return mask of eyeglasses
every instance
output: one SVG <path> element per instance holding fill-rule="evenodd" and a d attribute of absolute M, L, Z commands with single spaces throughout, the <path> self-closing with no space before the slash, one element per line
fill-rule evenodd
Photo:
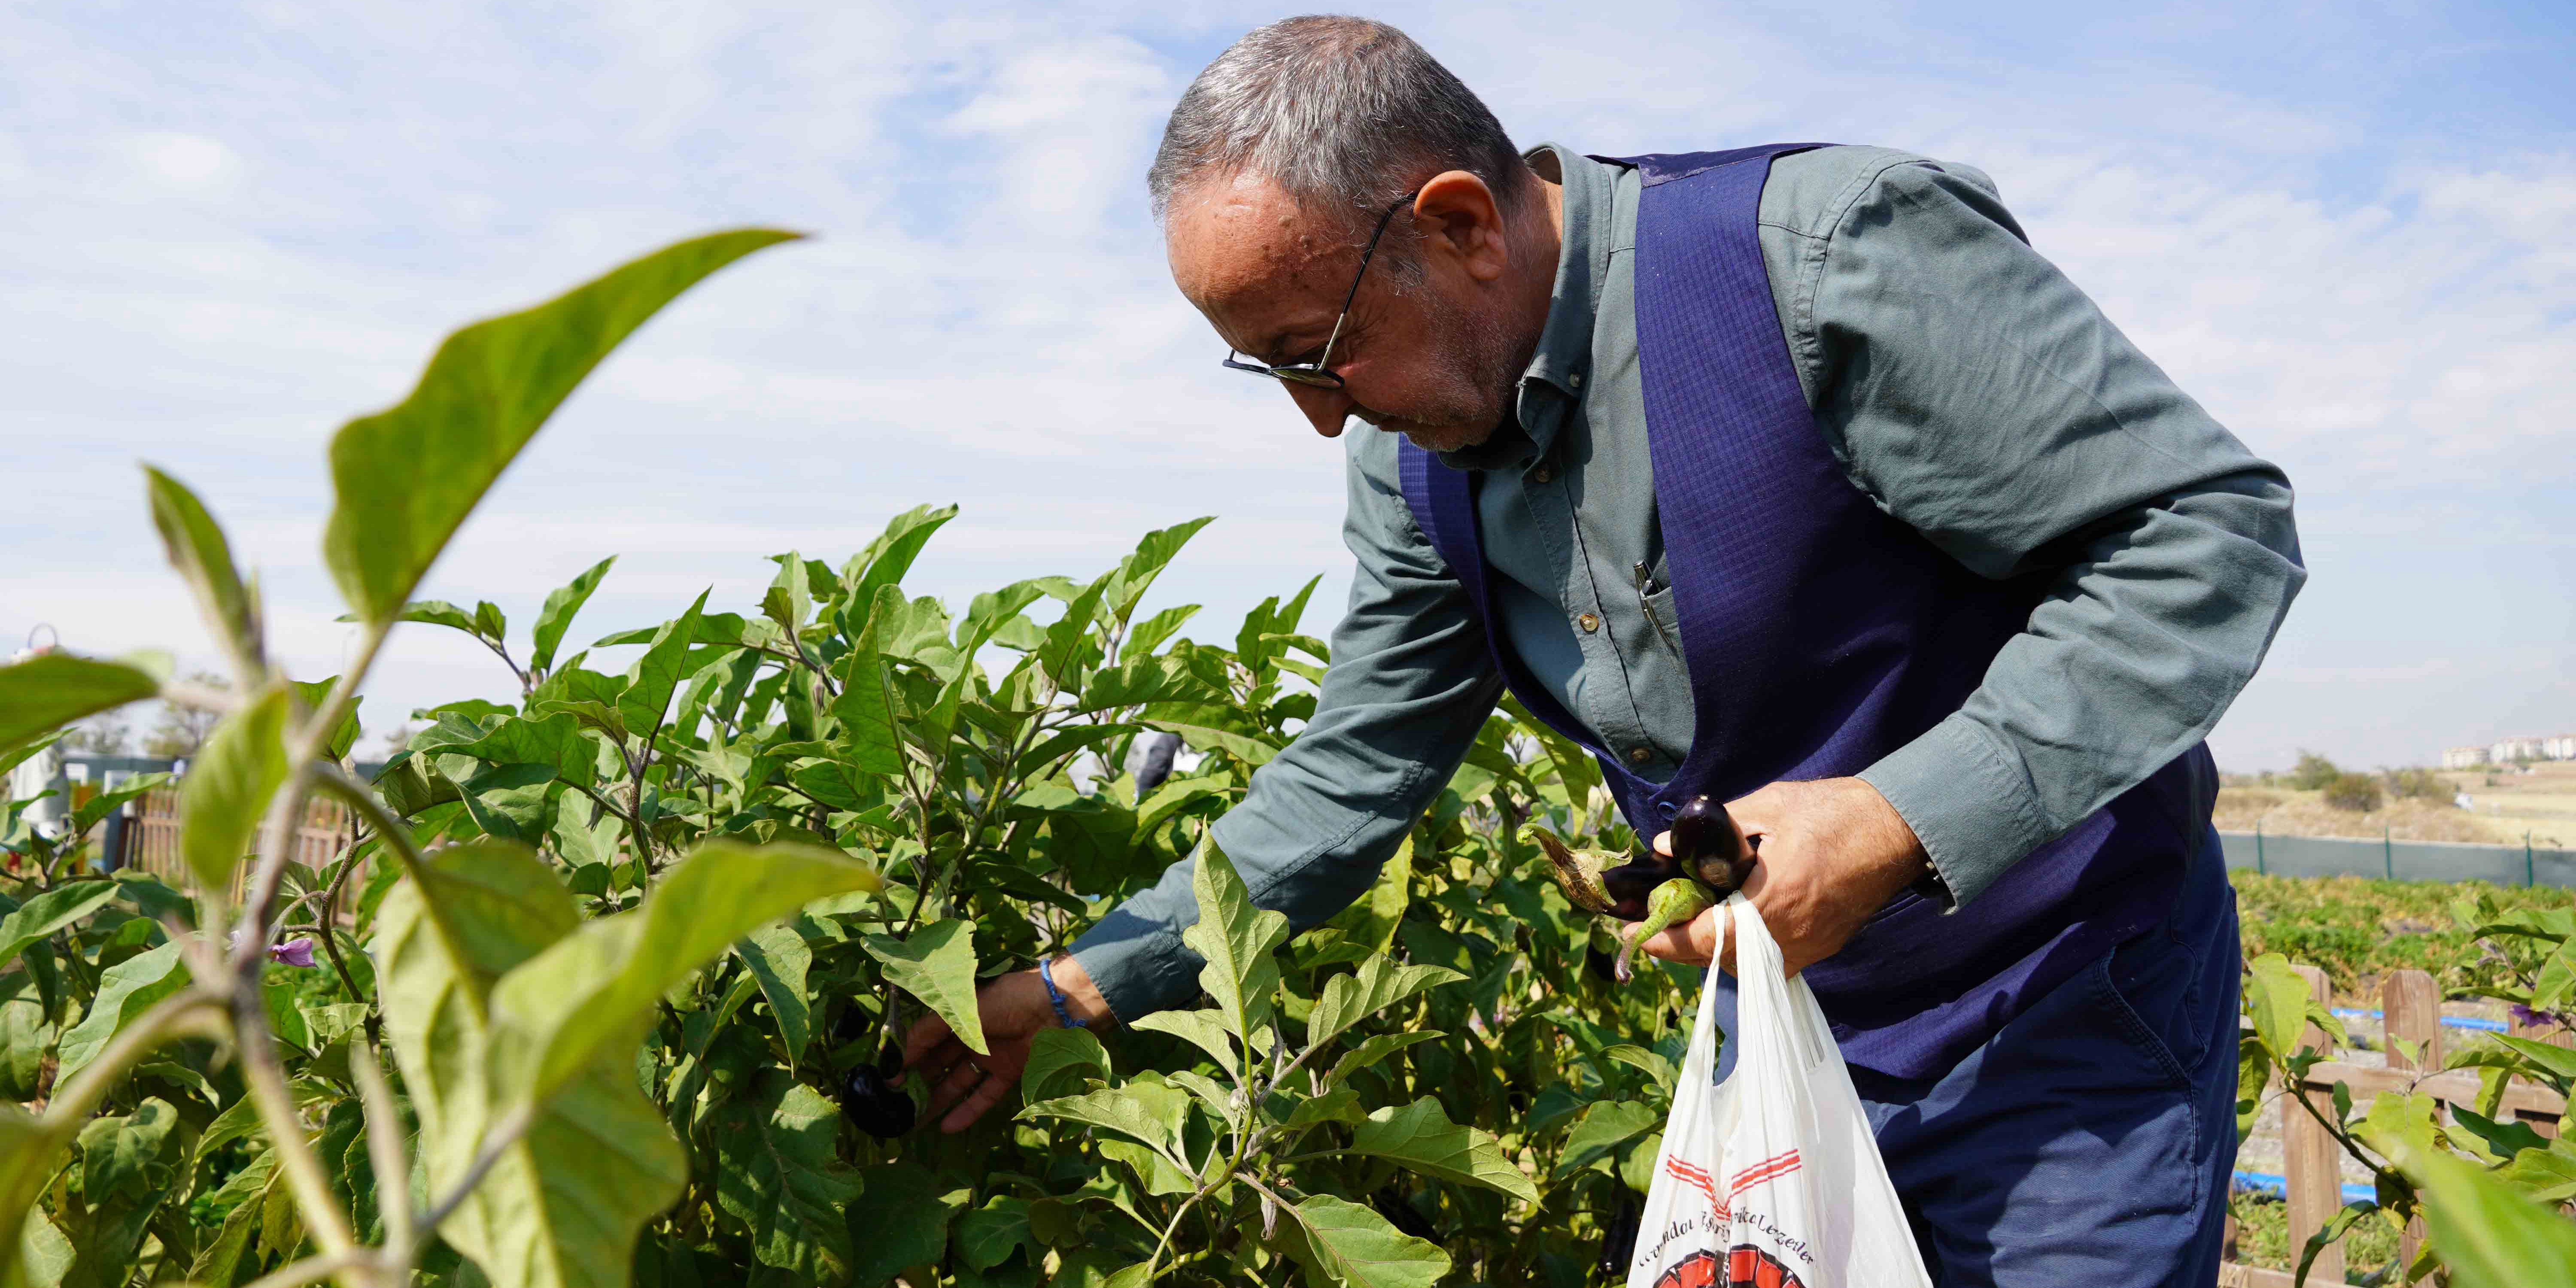
<path fill-rule="evenodd" d="M 1241 360 L 1231 347 L 1223 365 L 1229 368 L 1268 376 L 1284 382 L 1328 389 L 1341 389 L 1344 385 L 1343 379 L 1328 368 L 1334 347 L 1375 249 L 1393 215 L 1418 197 L 1418 190 L 1401 197 L 1383 213 L 1366 245 L 1360 265 L 1321 355 L 1313 362 L 1274 365 Z"/>

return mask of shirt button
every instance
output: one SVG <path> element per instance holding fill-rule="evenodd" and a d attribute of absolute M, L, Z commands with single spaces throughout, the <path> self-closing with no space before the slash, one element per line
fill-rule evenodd
<path fill-rule="evenodd" d="M 1588 634 L 1597 631 L 1600 619 L 1594 614 L 1586 612 L 1578 616 L 1577 621 L 1581 629 Z"/>
<path fill-rule="evenodd" d="M 1553 478 L 1553 472 L 1550 466 L 1542 464 L 1533 470 L 1531 476 L 1536 483 L 1544 485 L 1551 482 Z"/>
<path fill-rule="evenodd" d="M 1583 375 L 1579 372 L 1572 372 L 1568 377 L 1570 386 L 1576 388 L 1580 388 L 1583 382 Z"/>
<path fill-rule="evenodd" d="M 1648 748 L 1640 746 L 1630 750 L 1627 757 L 1632 763 L 1643 764 L 1650 759 L 1651 753 Z"/>

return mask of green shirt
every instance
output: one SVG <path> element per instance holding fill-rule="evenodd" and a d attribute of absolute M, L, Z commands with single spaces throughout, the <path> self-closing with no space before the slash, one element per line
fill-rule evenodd
<path fill-rule="evenodd" d="M 1981 172 L 1886 149 L 1838 146 L 1777 159 L 1760 201 L 1759 237 L 1782 330 L 1818 427 L 1853 487 L 1976 573 L 1996 579 L 2049 569 L 2054 587 L 1959 711 L 1862 773 L 1914 828 L 1953 899 L 1970 903 L 2022 859 L 2204 737 L 2252 674 L 2303 579 L 2287 479 L 2211 419 L 2033 248 Z M 1443 460 L 1487 473 L 1477 509 L 1504 641 L 1601 744 L 1658 782 L 1675 772 L 1691 744 L 1694 707 L 1665 579 L 1638 364 L 1633 255 L 1640 183 L 1635 171 L 1550 146 L 1529 154 L 1534 168 L 1563 182 L 1563 233 L 1552 306 L 1508 420 L 1486 443 Z M 1257 902 L 1306 929 L 1354 900 L 1456 767 L 1502 691 L 1463 587 L 1417 527 L 1400 491 L 1396 436 L 1355 423 L 1345 435 L 1353 586 L 1314 717 L 1213 830 Z M 1193 996 L 1198 959 L 1178 939 L 1196 914 L 1186 861 L 1080 938 L 1074 952 L 1116 1012 L 1130 1018 Z"/>

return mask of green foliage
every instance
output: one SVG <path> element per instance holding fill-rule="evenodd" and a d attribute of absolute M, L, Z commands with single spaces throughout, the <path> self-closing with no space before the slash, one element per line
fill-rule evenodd
<path fill-rule="evenodd" d="M 2291 787 L 2301 790 L 2322 790 L 2342 774 L 2342 770 L 2326 757 L 2318 753 L 2302 750 L 2287 780 Z"/>
<path fill-rule="evenodd" d="M 2361 1260 L 2363 1233 L 2380 1250 L 2419 1215 L 2427 1222 L 2427 1245 L 2415 1263 L 2397 1266 L 2382 1249 L 2374 1282 L 2417 1282 L 2438 1271 L 2459 1286 L 2566 1282 L 2576 1271 L 2576 1231 L 2562 1207 L 2576 1196 L 2576 1121 L 2563 1114 L 2552 1136 L 2490 1118 L 2507 1079 L 2522 1079 L 2565 1096 L 2576 1087 L 2576 1051 L 2509 1035 L 2453 1051 L 2448 1068 L 2479 1070 L 2487 1093 L 2478 1109 L 2444 1106 L 2420 1092 L 2382 1092 L 2360 1104 L 2344 1081 L 2333 1082 L 2330 1107 L 2283 1093 L 2283 1113 L 2307 1113 L 2376 1178 L 2377 1203 L 2347 1207 L 2297 1251 L 2302 1276 L 2323 1248 L 2341 1242 Z M 2511 906 L 2480 889 L 2456 897 L 2450 919 L 2470 938 L 2454 968 L 2464 994 L 2500 999 L 2531 1021 L 2565 1026 L 2576 1003 L 2576 912 Z M 2243 1005 L 2252 1031 L 2242 1042 L 2238 1112 L 2241 1132 L 2273 1088 L 2323 1079 L 2310 1071 L 2334 1054 L 2309 1036 L 2320 1029 L 2332 1045 L 2346 1040 L 2340 1025 L 2284 957 L 2266 953 L 2248 962 Z"/>
<path fill-rule="evenodd" d="M 2381 786 L 2378 780 L 2366 774 L 2352 773 L 2338 773 L 2322 786 L 2322 801 L 2331 808 L 2357 812 L 2366 812 L 2378 809 L 2382 802 Z"/>
<path fill-rule="evenodd" d="M 641 646 L 621 673 L 562 647 L 611 559 L 552 593 L 518 636 L 499 605 L 411 599 L 441 547 L 552 410 L 621 338 L 696 279 L 784 235 L 750 231 L 681 243 L 543 305 L 451 336 L 405 403 L 340 431 L 326 556 L 361 634 L 348 677 L 294 684 L 266 656 L 257 594 L 207 507 L 164 473 L 145 479 L 163 543 L 236 665 L 182 687 L 211 732 L 182 786 L 185 895 L 141 874 L 80 878 L 71 847 L 31 838 L 0 899 L 0 1080 L 43 1112 L 0 1115 L 0 1281 L 239 1284 L 336 1256 L 347 1282 L 614 1288 L 634 1282 L 910 1285 L 1574 1282 L 1653 1151 L 1694 971 L 1657 972 L 1615 991 L 1587 967 L 1589 936 L 1516 831 L 1529 818 L 1608 846 L 1593 769 L 1566 751 L 1525 765 L 1509 751 L 1530 729 L 1502 716 L 1358 904 L 1302 938 L 1258 907 L 1205 833 L 1310 713 L 1326 646 L 1298 631 L 1314 585 L 1261 604 L 1224 648 L 1177 638 L 1195 608 L 1144 609 L 1151 586 L 1207 519 L 1155 532 L 1097 577 L 1026 579 L 952 607 L 905 592 L 903 578 L 955 508 L 914 509 L 839 566 L 787 552 L 757 605 L 687 608 L 600 641 Z M 1151 1017 L 1107 1036 L 1051 1030 L 1033 1046 L 1018 1104 L 964 1132 L 872 1137 L 841 1111 L 928 1013 L 979 1051 L 978 984 L 1062 949 L 1122 899 L 1194 856 L 1207 1007 Z M 372 788 L 339 777 L 365 672 L 390 629 L 461 630 L 510 667 L 521 699 L 435 707 Z M 151 667 L 53 656 L 1 671 L 0 756 L 162 688 Z M 273 844 L 319 790 L 359 811 L 357 840 L 319 862 Z M 1205 757 L 1143 798 L 1114 767 L 1153 729 L 1183 730 Z"/>
<path fill-rule="evenodd" d="M 2451 905 L 2464 893 L 2491 898 L 2499 908 L 2527 910 L 2576 909 L 2576 891 L 2554 887 L 2499 887 L 2481 883 L 2406 882 L 2359 877 L 2292 878 L 2239 869 L 2228 874 L 2236 892 L 2246 957 L 2278 952 L 2293 961 L 2323 968 L 2338 991 L 2357 992 L 2371 979 L 2393 969 L 2421 969 L 2433 974 L 2447 990 L 2471 988 L 2481 967 L 2473 926 L 2454 922 Z"/>
<path fill-rule="evenodd" d="M 1226 647 L 1177 638 L 1191 607 L 1139 615 L 1151 586 L 1205 520 L 1157 532 L 1091 580 L 1027 579 L 952 606 L 906 593 L 902 579 L 954 508 L 915 509 L 839 566 L 786 552 L 756 605 L 694 604 L 594 644 L 642 646 L 621 674 L 560 648 L 609 561 L 549 596 L 518 644 L 501 608 L 410 599 L 444 543 L 549 414 L 617 342 L 695 280 L 785 235 L 752 231 L 682 242 L 543 305 L 451 336 L 405 403 L 340 431 L 326 557 L 361 628 L 347 677 L 293 685 L 263 652 L 256 597 L 209 512 L 164 475 L 147 479 L 166 546 L 237 659 L 237 699 L 199 683 L 185 694 L 229 714 L 183 789 L 190 897 L 146 877 L 82 878 L 68 849 L 34 840 L 0 885 L 0 1079 L 41 1113 L 0 1106 L 0 1282 L 244 1284 L 268 1275 L 386 1285 L 618 1288 L 631 1284 L 1365 1286 L 1579 1282 L 1653 1160 L 1699 971 L 1659 968 L 1614 987 L 1589 929 L 1520 829 L 1536 821 L 1580 846 L 1630 848 L 1587 757 L 1507 708 L 1358 903 L 1304 936 L 1258 906 L 1206 833 L 1310 714 L 1327 647 L 1299 630 L 1314 584 L 1256 607 Z M 882 1089 L 906 1026 L 933 1013 L 980 1051 L 976 987 L 1062 950 L 1124 898 L 1192 859 L 1205 1006 L 1034 1041 L 1016 1105 L 952 1136 L 928 1127 L 890 1136 Z M 2373 1110 L 2344 1130 L 2413 1133 L 2380 1152 L 2472 1277 L 2555 1248 L 2492 1193 L 2555 1194 L 2576 1169 L 2501 1127 L 2447 1133 Z M 464 630 L 510 667 L 520 700 L 439 706 L 372 787 L 340 777 L 365 672 L 392 628 Z M 150 667 L 55 657 L 0 670 L 0 758 L 163 686 Z M 2576 993 L 2562 924 L 2496 904 L 2478 928 L 2534 1006 Z M 2255 1097 L 2315 1011 L 2264 984 L 2247 1077 Z M 1205 757 L 1143 797 L 1114 767 L 1149 729 L 1181 730 Z M 316 790 L 358 812 L 358 839 L 315 864 L 280 842 Z M 2481 1058 L 2564 1081 L 2554 1055 L 2504 1043 Z"/>
<path fill-rule="evenodd" d="M 677 295 L 741 257 L 797 235 L 767 230 L 740 230 L 697 238 L 646 256 L 536 308 L 468 326 L 443 343 L 411 395 L 395 408 L 349 422 L 333 440 L 330 463 L 338 500 L 323 537 L 325 558 L 350 604 L 365 622 L 390 623 L 461 522 L 554 410 L 609 352 Z"/>
<path fill-rule="evenodd" d="M 2385 777 L 2389 793 L 2401 799 L 2418 799 L 2440 801 L 2450 801 L 2458 791 L 2450 782 L 2429 768 L 2402 768 L 2387 772 Z"/>

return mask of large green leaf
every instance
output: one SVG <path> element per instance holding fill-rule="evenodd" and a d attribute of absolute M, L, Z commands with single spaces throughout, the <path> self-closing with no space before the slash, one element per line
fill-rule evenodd
<path fill-rule="evenodd" d="M 1214 520 L 1211 515 L 1147 533 L 1140 541 L 1136 551 L 1120 562 L 1112 588 L 1105 597 L 1104 606 L 1116 621 L 1125 623 L 1147 590 L 1194 535 Z"/>
<path fill-rule="evenodd" d="M 101 791 L 72 812 L 71 835 L 85 835 L 88 831 L 128 802 L 167 785 L 171 777 L 169 773 L 155 772 L 131 775 L 112 789 Z"/>
<path fill-rule="evenodd" d="M 494 984 L 573 931 L 579 921 L 570 893 L 528 850 L 483 841 L 433 855 L 423 881 L 406 881 L 388 895 L 379 913 L 376 949 L 381 1006 L 411 1103 L 420 1116 L 419 1147 L 431 1197 L 444 1197 L 470 1167 L 505 1111 L 485 1077 L 494 1038 L 488 1016 Z M 630 1052 L 607 1052 L 584 1067 L 548 1101 L 524 1136 L 506 1151 L 439 1233 L 503 1288 L 626 1288 L 637 1235 L 647 1220 L 680 1197 L 687 1177 L 686 1159 L 663 1118 L 637 1088 Z"/>
<path fill-rule="evenodd" d="M 846 1223 L 854 1236 L 853 1284 L 884 1285 L 907 1270 L 934 1264 L 948 1245 L 949 1222 L 971 1200 L 973 1189 L 943 1182 L 918 1162 L 908 1158 L 875 1165 L 866 1171 L 864 1192 L 847 1208 Z"/>
<path fill-rule="evenodd" d="M 530 667 L 542 672 L 551 668 L 560 642 L 576 614 L 591 596 L 615 562 L 617 556 L 609 556 L 580 574 L 567 584 L 549 593 L 540 610 L 534 626 Z"/>
<path fill-rule="evenodd" d="M 797 235 L 749 228 L 694 238 L 644 256 L 532 309 L 470 325 L 445 339 L 407 400 L 389 410 L 349 422 L 334 438 L 330 455 L 337 499 L 324 538 L 324 557 L 348 602 L 371 622 L 390 622 L 461 523 L 538 429 L 593 368 L 634 330 L 684 290 L 745 255 Z"/>
<path fill-rule="evenodd" d="M 55 1153 L 65 1143 L 64 1138 L 16 1105 L 0 1101 L 0 1283 L 15 1283 L 21 1274 L 22 1234 L 30 1210 L 53 1174 Z"/>
<path fill-rule="evenodd" d="M 1061 687 L 1073 688 L 1078 672 L 1098 657 L 1098 646 L 1095 627 L 1102 600 L 1115 577 L 1114 573 L 1097 578 L 1069 603 L 1062 617 L 1048 627 L 1037 653 L 1043 671 Z"/>
<path fill-rule="evenodd" d="M 1435 1244 L 1400 1232 L 1375 1210 L 1325 1194 L 1314 1194 L 1285 1210 L 1294 1223 L 1283 1223 L 1282 1231 L 1291 1236 L 1290 1254 L 1317 1273 L 1346 1288 L 1431 1288 L 1450 1270 L 1451 1257 Z"/>
<path fill-rule="evenodd" d="M 1089 1089 L 1092 1081 L 1106 1082 L 1112 1075 L 1112 1065 L 1105 1047 L 1086 1028 L 1041 1028 L 1032 1038 L 1030 1056 L 1023 1071 L 1021 1086 L 1024 1103 L 1033 1103 L 1064 1094 L 1078 1094 Z"/>
<path fill-rule="evenodd" d="M 688 651 L 695 641 L 698 622 L 709 592 L 703 592 L 685 613 L 656 632 L 651 644 L 628 672 L 626 686 L 617 699 L 617 709 L 628 729 L 646 737 L 659 728 L 667 714 L 671 698 L 686 675 Z"/>
<path fill-rule="evenodd" d="M 134 665 L 53 652 L 0 668 L 0 748 L 6 748 L 97 713 L 157 695 L 161 684 L 152 674 Z"/>
<path fill-rule="evenodd" d="M 146 464 L 147 494 L 153 520 L 170 560 L 196 595 L 202 614 L 222 642 L 232 651 L 240 674 L 254 677 L 265 667 L 259 602 L 241 580 L 222 530 L 198 498 L 180 482 Z"/>
<path fill-rule="evenodd" d="M 1183 932 L 1183 942 L 1205 960 L 1199 978 L 1234 1035 L 1247 1043 L 1266 1017 L 1281 976 L 1273 953 L 1289 933 L 1284 914 L 1254 907 L 1234 865 L 1211 838 L 1200 849 L 1193 878 L 1200 919 Z"/>
<path fill-rule="evenodd" d="M 839 1109 L 820 1093 L 778 1070 L 765 1077 L 761 1094 L 729 1101 L 712 1117 L 717 1154 L 716 1202 L 750 1230 L 753 1255 L 759 1263 L 791 1272 L 799 1284 L 839 1283 L 848 1273 L 854 1250 L 843 1211 L 862 1191 L 857 1174 L 836 1155 Z"/>
<path fill-rule="evenodd" d="M 2576 1079 L 2576 1051 L 2527 1038 L 2503 1035 L 2497 1035 L 2494 1040 L 2520 1055 L 2537 1068 L 2560 1079 Z"/>
<path fill-rule="evenodd" d="M 287 779 L 288 766 L 284 741 L 291 712 L 291 695 L 283 686 L 273 686 L 219 722 L 181 782 L 181 852 L 201 891 L 221 899 L 229 897 L 233 871 L 253 846 L 255 832 L 271 800 Z"/>
<path fill-rule="evenodd" d="M 988 1270 L 1009 1259 L 1018 1249 L 1028 1248 L 1034 1265 L 1045 1249 L 1031 1230 L 1030 1200 L 1007 1195 L 995 1195 L 981 1207 L 965 1213 L 956 1223 L 953 1241 L 961 1259 L 976 1270 Z"/>
<path fill-rule="evenodd" d="M 1392 856 L 1383 864 L 1369 891 L 1304 938 L 1314 955 L 1308 960 L 1315 966 L 1362 961 L 1387 951 L 1393 943 L 1410 902 L 1412 881 L 1411 838 L 1409 833 Z"/>
<path fill-rule="evenodd" d="M 1281 748 L 1266 738 L 1188 721 L 1167 718 L 1149 712 L 1138 717 L 1138 722 L 1164 732 L 1179 734 L 1191 747 L 1227 752 L 1255 767 L 1264 765 L 1277 756 Z"/>
<path fill-rule="evenodd" d="M 38 895 L 0 921 L 0 970 L 5 970 L 26 949 L 95 911 L 115 897 L 121 888 L 114 881 L 89 881 L 62 885 Z"/>
<path fill-rule="evenodd" d="M 1129 1027 L 1137 1030 L 1165 1032 L 1189 1042 L 1207 1052 L 1230 1079 L 1240 1080 L 1240 1056 L 1226 1026 L 1226 1019 L 1214 1008 L 1165 1010 L 1138 1017 Z"/>
<path fill-rule="evenodd" d="M 2276 953 L 2261 955 L 2248 964 L 2245 1010 L 2253 1022 L 2258 1039 L 2277 1056 L 2285 1058 L 2295 1053 L 2306 1019 L 2311 985 L 2292 968 L 2285 956 Z"/>
<path fill-rule="evenodd" d="M 936 507 L 923 505 L 893 518 L 884 533 L 843 568 L 843 580 L 846 587 L 844 633 L 855 638 L 864 632 L 876 608 L 879 593 L 884 587 L 897 586 L 929 539 L 959 512 L 955 505 Z"/>
<path fill-rule="evenodd" d="M 840 723 L 840 738 L 834 745 L 839 758 L 862 772 L 891 775 L 903 772 L 902 732 L 896 720 L 888 671 L 876 645 L 877 633 L 872 627 L 835 666 L 841 688 L 831 710 Z M 887 586 L 877 592 L 883 616 L 900 615 L 905 603 L 899 587 Z"/>
<path fill-rule="evenodd" d="M 1131 1083 L 1125 1087 L 1097 1089 L 1083 1094 L 1046 1100 L 1026 1106 L 1018 1116 L 1031 1119 L 1060 1118 L 1134 1137 L 1176 1163 L 1182 1159 L 1182 1118 L 1173 1112 L 1176 1098 L 1184 1095 L 1175 1088 Z"/>
<path fill-rule="evenodd" d="M 1405 1107 L 1378 1109 L 1353 1128 L 1351 1148 L 1356 1152 L 1390 1159 L 1416 1171 L 1447 1180 L 1488 1187 L 1530 1203 L 1539 1203 L 1537 1186 L 1505 1157 L 1498 1140 L 1483 1131 L 1451 1122 L 1436 1097 L 1424 1096 Z"/>
<path fill-rule="evenodd" d="M 2531 1288 L 2535 1285 L 2576 1282 L 2576 1227 L 2550 1207 L 2530 1200 L 2480 1168 L 2438 1149 L 2407 1149 L 2397 1161 L 2422 1190 L 2429 1241 L 2449 1273 L 2449 1283 L 2460 1288 Z"/>
<path fill-rule="evenodd" d="M 102 1116 L 85 1124 L 77 1140 L 83 1159 L 82 1192 L 85 1203 L 95 1208 L 121 1192 L 140 1193 L 152 1187 L 146 1171 L 158 1161 L 179 1114 L 170 1104 L 158 1098 L 146 1098 L 131 1115 Z"/>
<path fill-rule="evenodd" d="M 875 868 L 835 851 L 793 844 L 758 846 L 718 839 L 701 847 L 670 870 L 638 910 L 586 924 L 505 976 L 493 990 L 495 1037 L 491 1068 L 494 1084 L 515 1099 L 541 1103 L 599 1055 L 630 1052 L 651 1021 L 658 999 L 754 928 L 827 896 L 878 887 Z"/>
<path fill-rule="evenodd" d="M 1361 1020 L 1418 993 L 1467 978 L 1459 972 L 1444 967 L 1425 965 L 1398 966 L 1383 955 L 1368 958 L 1354 975 L 1336 975 L 1328 981 L 1308 1020 L 1309 1041 L 1318 1047 Z"/>
<path fill-rule="evenodd" d="M 580 786 L 592 785 L 597 775 L 599 744 L 584 734 L 582 722 L 570 713 L 557 713 L 535 721 L 510 716 L 479 737 L 455 742 L 427 739 L 421 750 L 472 757 L 493 766 L 537 766 L 546 771 L 538 780 L 553 779 Z M 478 774 L 462 783 L 469 796 L 481 787 L 501 786 L 504 780 Z M 509 779 L 511 783 L 525 785 L 518 779 Z"/>
<path fill-rule="evenodd" d="M 903 941 L 887 935 L 868 935 L 864 942 L 867 951 L 883 965 L 887 977 L 939 1015 L 963 1044 L 980 1055 L 989 1053 L 976 1000 L 977 958 L 972 939 L 972 921 L 950 919 L 922 925 Z"/>
<path fill-rule="evenodd" d="M 181 957 L 182 944 L 174 940 L 112 966 L 102 974 L 96 995 L 85 1018 L 64 1034 L 59 1046 L 56 1086 L 64 1085 L 101 1054 L 117 1032 L 159 1002 L 187 987 L 192 978 Z"/>
<path fill-rule="evenodd" d="M 1594 1104 L 1572 1128 L 1555 1169 L 1557 1176 L 1566 1175 L 1606 1155 L 1621 1144 L 1660 1125 L 1664 1115 L 1645 1103 L 1629 1101 L 1612 1101 Z"/>
<path fill-rule="evenodd" d="M 811 1036 L 811 1008 L 805 986 L 813 955 L 802 934 L 792 924 L 759 927 L 734 944 L 734 950 L 752 973 L 777 1022 L 786 1056 L 791 1067 L 801 1058 Z"/>

